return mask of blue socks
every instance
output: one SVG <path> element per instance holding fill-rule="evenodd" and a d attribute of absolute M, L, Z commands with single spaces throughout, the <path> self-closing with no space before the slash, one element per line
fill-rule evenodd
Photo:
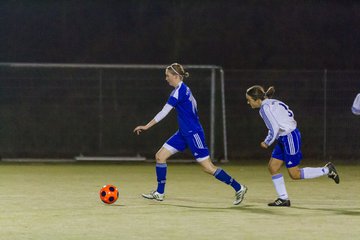
<path fill-rule="evenodd" d="M 241 185 L 234 179 L 223 170 L 224 169 L 218 168 L 214 174 L 213 174 L 215 178 L 216 178 L 221 181 L 233 187 L 236 192 L 240 190 L 241 189 Z"/>
<path fill-rule="evenodd" d="M 167 168 L 167 164 L 165 163 L 157 163 L 156 166 L 156 172 L 158 185 L 157 187 L 157 191 L 158 193 L 163 194 L 165 189 L 166 180 Z M 214 177 L 223 182 L 233 187 L 236 192 L 240 190 L 241 189 L 241 185 L 234 179 L 229 175 L 222 169 L 218 168 L 214 174 Z"/>
<path fill-rule="evenodd" d="M 157 190 L 158 193 L 163 194 L 165 189 L 166 180 L 167 168 L 167 164 L 165 163 L 157 163 L 156 166 L 156 172 L 158 185 Z"/>

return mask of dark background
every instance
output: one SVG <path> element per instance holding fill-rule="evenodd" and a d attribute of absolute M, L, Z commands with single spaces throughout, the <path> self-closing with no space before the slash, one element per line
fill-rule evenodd
<path fill-rule="evenodd" d="M 277 90 L 275 98 L 285 101 L 295 113 L 303 138 L 304 158 L 331 160 L 340 158 L 346 161 L 360 163 L 360 118 L 352 114 L 350 110 L 354 98 L 360 90 L 360 50 L 359 45 L 360 1 L 183 1 L 130 0 L 126 1 L 0 1 L 0 62 L 65 63 L 166 64 L 177 62 L 186 65 L 219 65 L 225 69 L 225 91 L 229 158 L 233 160 L 254 159 L 267 159 L 270 153 L 259 148 L 259 143 L 266 134 L 266 129 L 257 111 L 253 111 L 246 103 L 244 93 L 249 86 L 260 83 L 266 87 L 274 85 Z M 136 125 L 145 124 L 161 109 L 169 94 L 170 88 L 165 85 L 163 71 L 133 71 L 116 69 L 48 68 L 8 67 L 3 63 L 0 67 L 0 155 L 4 157 L 71 157 L 81 154 L 89 155 L 132 156 L 138 153 L 151 159 L 161 145 L 177 128 L 174 112 L 158 126 L 140 137 L 134 135 L 132 130 Z M 186 80 L 198 100 L 200 117 L 209 143 L 209 95 L 210 71 L 190 70 L 191 78 Z M 220 96 L 216 97 L 215 159 L 223 159 L 222 119 Z M 220 95 L 219 86 L 216 95 Z"/>
<path fill-rule="evenodd" d="M 360 10 L 360 1 L 236 1 L 230 0 L 214 1 L 166 0 L 86 1 L 45 1 L 41 0 L 23 1 L 2 1 L 0 3 L 0 62 L 36 62 L 85 63 L 166 64 L 174 61 L 189 64 L 211 64 L 220 65 L 226 69 L 262 68 L 291 69 L 358 69 L 360 56 L 359 40 Z"/>

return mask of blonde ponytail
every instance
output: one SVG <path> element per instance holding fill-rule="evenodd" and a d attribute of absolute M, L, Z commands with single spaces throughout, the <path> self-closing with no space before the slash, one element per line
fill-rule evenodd
<path fill-rule="evenodd" d="M 268 98 L 272 98 L 273 94 L 274 96 L 275 90 L 274 86 L 270 86 L 265 93 L 265 96 Z"/>

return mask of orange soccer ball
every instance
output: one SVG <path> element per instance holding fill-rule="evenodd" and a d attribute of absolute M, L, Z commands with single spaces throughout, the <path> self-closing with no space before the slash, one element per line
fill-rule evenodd
<path fill-rule="evenodd" d="M 119 192 L 116 186 L 109 184 L 104 186 L 103 186 L 100 190 L 99 194 L 102 201 L 107 204 L 111 204 L 117 201 L 117 200 L 119 196 Z"/>

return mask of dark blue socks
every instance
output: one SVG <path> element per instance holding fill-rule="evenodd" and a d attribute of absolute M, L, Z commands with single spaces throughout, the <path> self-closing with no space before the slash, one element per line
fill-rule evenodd
<path fill-rule="evenodd" d="M 167 164 L 165 163 L 157 163 L 156 166 L 156 171 L 158 186 L 157 188 L 157 192 L 163 194 L 165 189 L 166 180 L 167 168 Z M 222 169 L 218 168 L 214 174 L 214 177 L 223 182 L 233 187 L 236 192 L 240 190 L 241 189 L 241 185 L 234 179 L 229 175 Z"/>
<path fill-rule="evenodd" d="M 236 192 L 240 190 L 241 189 L 241 185 L 234 179 L 223 170 L 224 169 L 218 168 L 214 174 L 215 178 L 216 178 L 221 181 L 233 187 Z"/>
<path fill-rule="evenodd" d="M 157 163 L 156 166 L 156 172 L 158 185 L 157 190 L 157 192 L 163 194 L 164 192 L 166 180 L 167 168 L 167 164 L 165 163 Z"/>

